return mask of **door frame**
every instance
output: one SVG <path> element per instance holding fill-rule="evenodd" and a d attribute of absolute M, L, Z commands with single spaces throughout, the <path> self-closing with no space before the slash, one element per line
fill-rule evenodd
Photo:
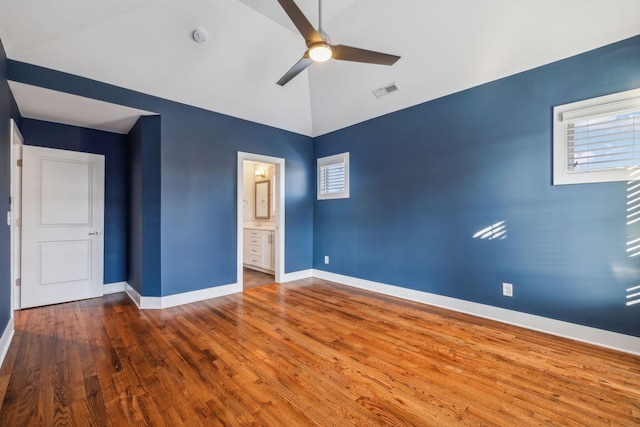
<path fill-rule="evenodd" d="M 10 275 L 11 297 L 11 318 L 14 318 L 14 310 L 21 309 L 20 296 L 20 292 L 17 292 L 17 280 L 19 272 L 17 272 L 15 266 L 17 258 L 21 257 L 21 247 L 16 248 L 16 233 L 18 228 L 14 214 L 15 212 L 16 194 L 20 195 L 20 202 L 21 204 L 22 188 L 13 188 L 17 183 L 21 184 L 21 180 L 17 178 L 21 170 L 17 163 L 19 156 L 16 155 L 15 145 L 24 146 L 24 139 L 14 119 L 10 117 L 10 188 L 11 206 L 10 210 L 11 214 L 10 233 Z"/>
<path fill-rule="evenodd" d="M 281 158 L 257 154 L 238 151 L 237 158 L 237 272 L 237 283 L 243 290 L 243 243 L 244 221 L 243 212 L 244 184 L 243 161 L 250 161 L 274 164 L 276 169 L 276 181 L 274 186 L 276 190 L 275 199 L 277 216 L 276 221 L 275 238 L 276 250 L 274 251 L 275 257 L 275 281 L 280 283 L 284 280 L 285 241 L 285 159 Z"/>

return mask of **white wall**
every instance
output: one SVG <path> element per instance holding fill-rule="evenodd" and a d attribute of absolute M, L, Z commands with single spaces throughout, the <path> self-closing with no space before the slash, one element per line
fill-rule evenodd
<path fill-rule="evenodd" d="M 244 161 L 243 174 L 243 220 L 246 225 L 253 225 L 255 218 L 255 181 L 271 180 L 271 191 L 273 192 L 275 188 L 275 183 L 273 179 L 275 171 L 275 165 L 267 163 L 261 163 L 249 161 Z M 272 198 L 272 205 L 271 218 L 267 221 L 260 221 L 263 223 L 275 223 L 277 213 L 274 209 L 275 205 Z M 267 175 L 263 178 L 254 176 L 257 170 L 264 170 Z"/>
<path fill-rule="evenodd" d="M 254 162 L 244 161 L 243 176 L 243 222 L 248 223 L 254 221 L 255 204 L 254 189 L 254 181 L 255 177 L 254 172 Z"/>

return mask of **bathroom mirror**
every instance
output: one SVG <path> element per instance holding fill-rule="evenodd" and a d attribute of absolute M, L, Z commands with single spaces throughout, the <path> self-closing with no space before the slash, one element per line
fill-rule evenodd
<path fill-rule="evenodd" d="M 270 181 L 260 181 L 255 183 L 255 219 L 270 219 Z"/>

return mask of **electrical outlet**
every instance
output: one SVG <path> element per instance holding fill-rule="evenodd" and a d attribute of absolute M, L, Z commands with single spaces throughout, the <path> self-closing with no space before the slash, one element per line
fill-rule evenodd
<path fill-rule="evenodd" d="M 324 256 L 324 264 L 329 264 L 329 256 Z"/>
<path fill-rule="evenodd" d="M 513 297 L 513 285 L 510 283 L 502 283 L 502 290 L 503 296 Z"/>

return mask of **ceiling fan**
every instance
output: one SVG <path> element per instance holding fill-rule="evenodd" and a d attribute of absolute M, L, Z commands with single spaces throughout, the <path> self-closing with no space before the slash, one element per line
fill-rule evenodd
<path fill-rule="evenodd" d="M 384 65 L 392 65 L 401 57 L 397 56 L 343 45 L 332 45 L 328 36 L 322 28 L 322 0 L 319 0 L 319 24 L 318 31 L 314 28 L 294 2 L 293 0 L 277 0 L 305 40 L 308 48 L 304 55 L 276 84 L 283 86 L 314 62 L 322 62 L 332 58 L 334 59 Z"/>

